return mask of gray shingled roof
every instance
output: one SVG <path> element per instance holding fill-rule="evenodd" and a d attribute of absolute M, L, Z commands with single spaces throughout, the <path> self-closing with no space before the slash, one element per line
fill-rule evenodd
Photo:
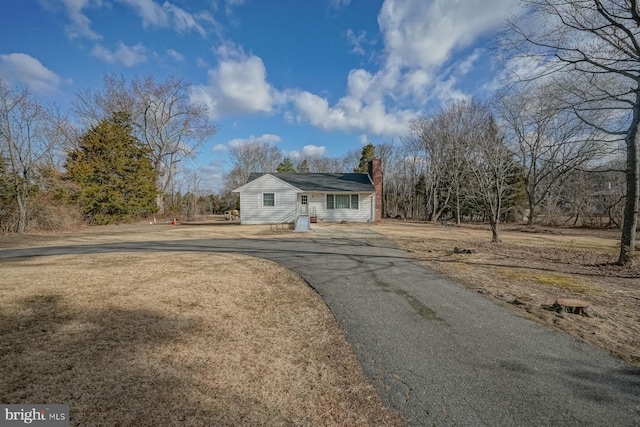
<path fill-rule="evenodd" d="M 303 191 L 312 192 L 376 192 L 374 187 L 367 173 L 272 173 L 272 175 Z M 248 183 L 266 174 L 264 173 L 250 173 Z"/>

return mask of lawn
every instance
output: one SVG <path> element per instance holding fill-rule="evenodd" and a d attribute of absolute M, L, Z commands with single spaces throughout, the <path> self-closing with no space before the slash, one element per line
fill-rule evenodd
<path fill-rule="evenodd" d="M 72 426 L 264 425 L 400 425 L 399 417 L 389 412 L 367 380 L 336 321 L 320 297 L 295 274 L 271 262 L 239 255 L 176 253 L 149 254 L 111 253 L 103 254 L 43 257 L 0 262 L 0 362 L 4 370 L 0 380 L 0 403 L 69 403 Z M 114 228 L 58 236 L 44 235 L 31 237 L 41 244 L 66 244 L 91 239 L 93 243 L 127 237 L 134 240 L 140 237 Z M 147 237 L 193 233 L 186 226 L 183 230 L 165 228 L 161 233 L 147 233 Z M 24 239 L 13 239 L 8 246 L 29 245 Z"/>
<path fill-rule="evenodd" d="M 386 409 L 363 373 L 343 333 L 321 298 L 297 275 L 273 263 L 239 254 L 161 253 L 113 253 L 57 256 L 0 261 L 0 361 L 4 369 L 0 381 L 0 401 L 8 403 L 69 403 L 72 425 L 164 425 L 401 425 L 400 417 Z M 613 265 L 617 252 L 617 231 L 605 230 L 528 228 L 520 226 L 505 226 L 502 245 L 491 244 L 488 226 L 445 227 L 430 224 L 389 221 L 381 224 L 320 224 L 316 226 L 344 237 L 363 229 L 388 236 L 425 264 L 532 320 L 564 332 L 607 351 L 632 365 L 640 367 L 640 267 L 624 268 Z M 57 246 L 142 241 L 235 238 L 304 238 L 308 235 L 261 226 L 239 226 L 225 221 L 188 226 L 138 224 L 98 227 L 66 233 L 0 237 L 0 250 L 34 246 Z M 589 301 L 591 317 L 549 311 L 542 308 L 560 298 L 577 298 Z M 471 253 L 456 253 L 455 247 L 469 249 Z"/>

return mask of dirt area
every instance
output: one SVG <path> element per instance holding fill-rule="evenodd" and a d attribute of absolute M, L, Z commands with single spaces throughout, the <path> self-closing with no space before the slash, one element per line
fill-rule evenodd
<path fill-rule="evenodd" d="M 457 227 L 389 221 L 375 226 L 374 230 L 391 238 L 427 266 L 453 278 L 487 296 L 506 305 L 521 315 L 569 334 L 592 345 L 612 353 L 631 365 L 640 367 L 640 262 L 629 268 L 613 265 L 617 258 L 619 232 L 614 230 L 567 229 L 549 228 L 530 228 L 522 226 L 505 226 L 502 235 L 503 243 L 499 245 L 490 243 L 491 235 L 488 227 L 476 226 Z M 587 316 L 552 311 L 543 308 L 561 298 L 572 298 L 587 301 L 590 305 Z M 335 225 L 331 227 L 343 227 L 347 225 Z"/>

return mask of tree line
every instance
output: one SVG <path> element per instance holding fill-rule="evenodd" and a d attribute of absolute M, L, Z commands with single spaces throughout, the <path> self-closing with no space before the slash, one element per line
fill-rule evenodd
<path fill-rule="evenodd" d="M 196 155 L 198 147 L 216 133 L 216 127 L 210 124 L 205 107 L 193 104 L 189 98 L 189 84 L 172 76 L 160 83 L 150 76 L 139 77 L 129 81 L 115 75 L 104 75 L 102 89 L 82 91 L 76 94 L 69 113 L 65 115 L 53 105 L 46 105 L 26 88 L 11 89 L 0 79 L 0 231 L 23 233 L 28 226 L 44 228 L 63 228 L 73 219 L 94 224 L 102 224 L 126 221 L 143 214 L 167 211 L 170 191 L 175 182 L 179 165 Z"/>

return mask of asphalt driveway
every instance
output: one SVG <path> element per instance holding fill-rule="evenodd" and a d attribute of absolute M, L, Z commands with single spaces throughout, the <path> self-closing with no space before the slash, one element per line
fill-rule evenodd
<path fill-rule="evenodd" d="M 0 259 L 69 254 L 132 251 L 169 251 L 236 252 L 272 260 L 296 272 L 320 293 L 342 326 L 366 373 L 386 404 L 406 417 L 408 425 L 567 426 L 635 426 L 640 425 L 640 371 L 628 367 L 607 354 L 562 334 L 522 318 L 500 305 L 420 265 L 388 239 L 371 231 L 348 235 L 319 230 L 304 237 L 274 239 L 246 239 L 145 242 L 0 250 Z"/>

